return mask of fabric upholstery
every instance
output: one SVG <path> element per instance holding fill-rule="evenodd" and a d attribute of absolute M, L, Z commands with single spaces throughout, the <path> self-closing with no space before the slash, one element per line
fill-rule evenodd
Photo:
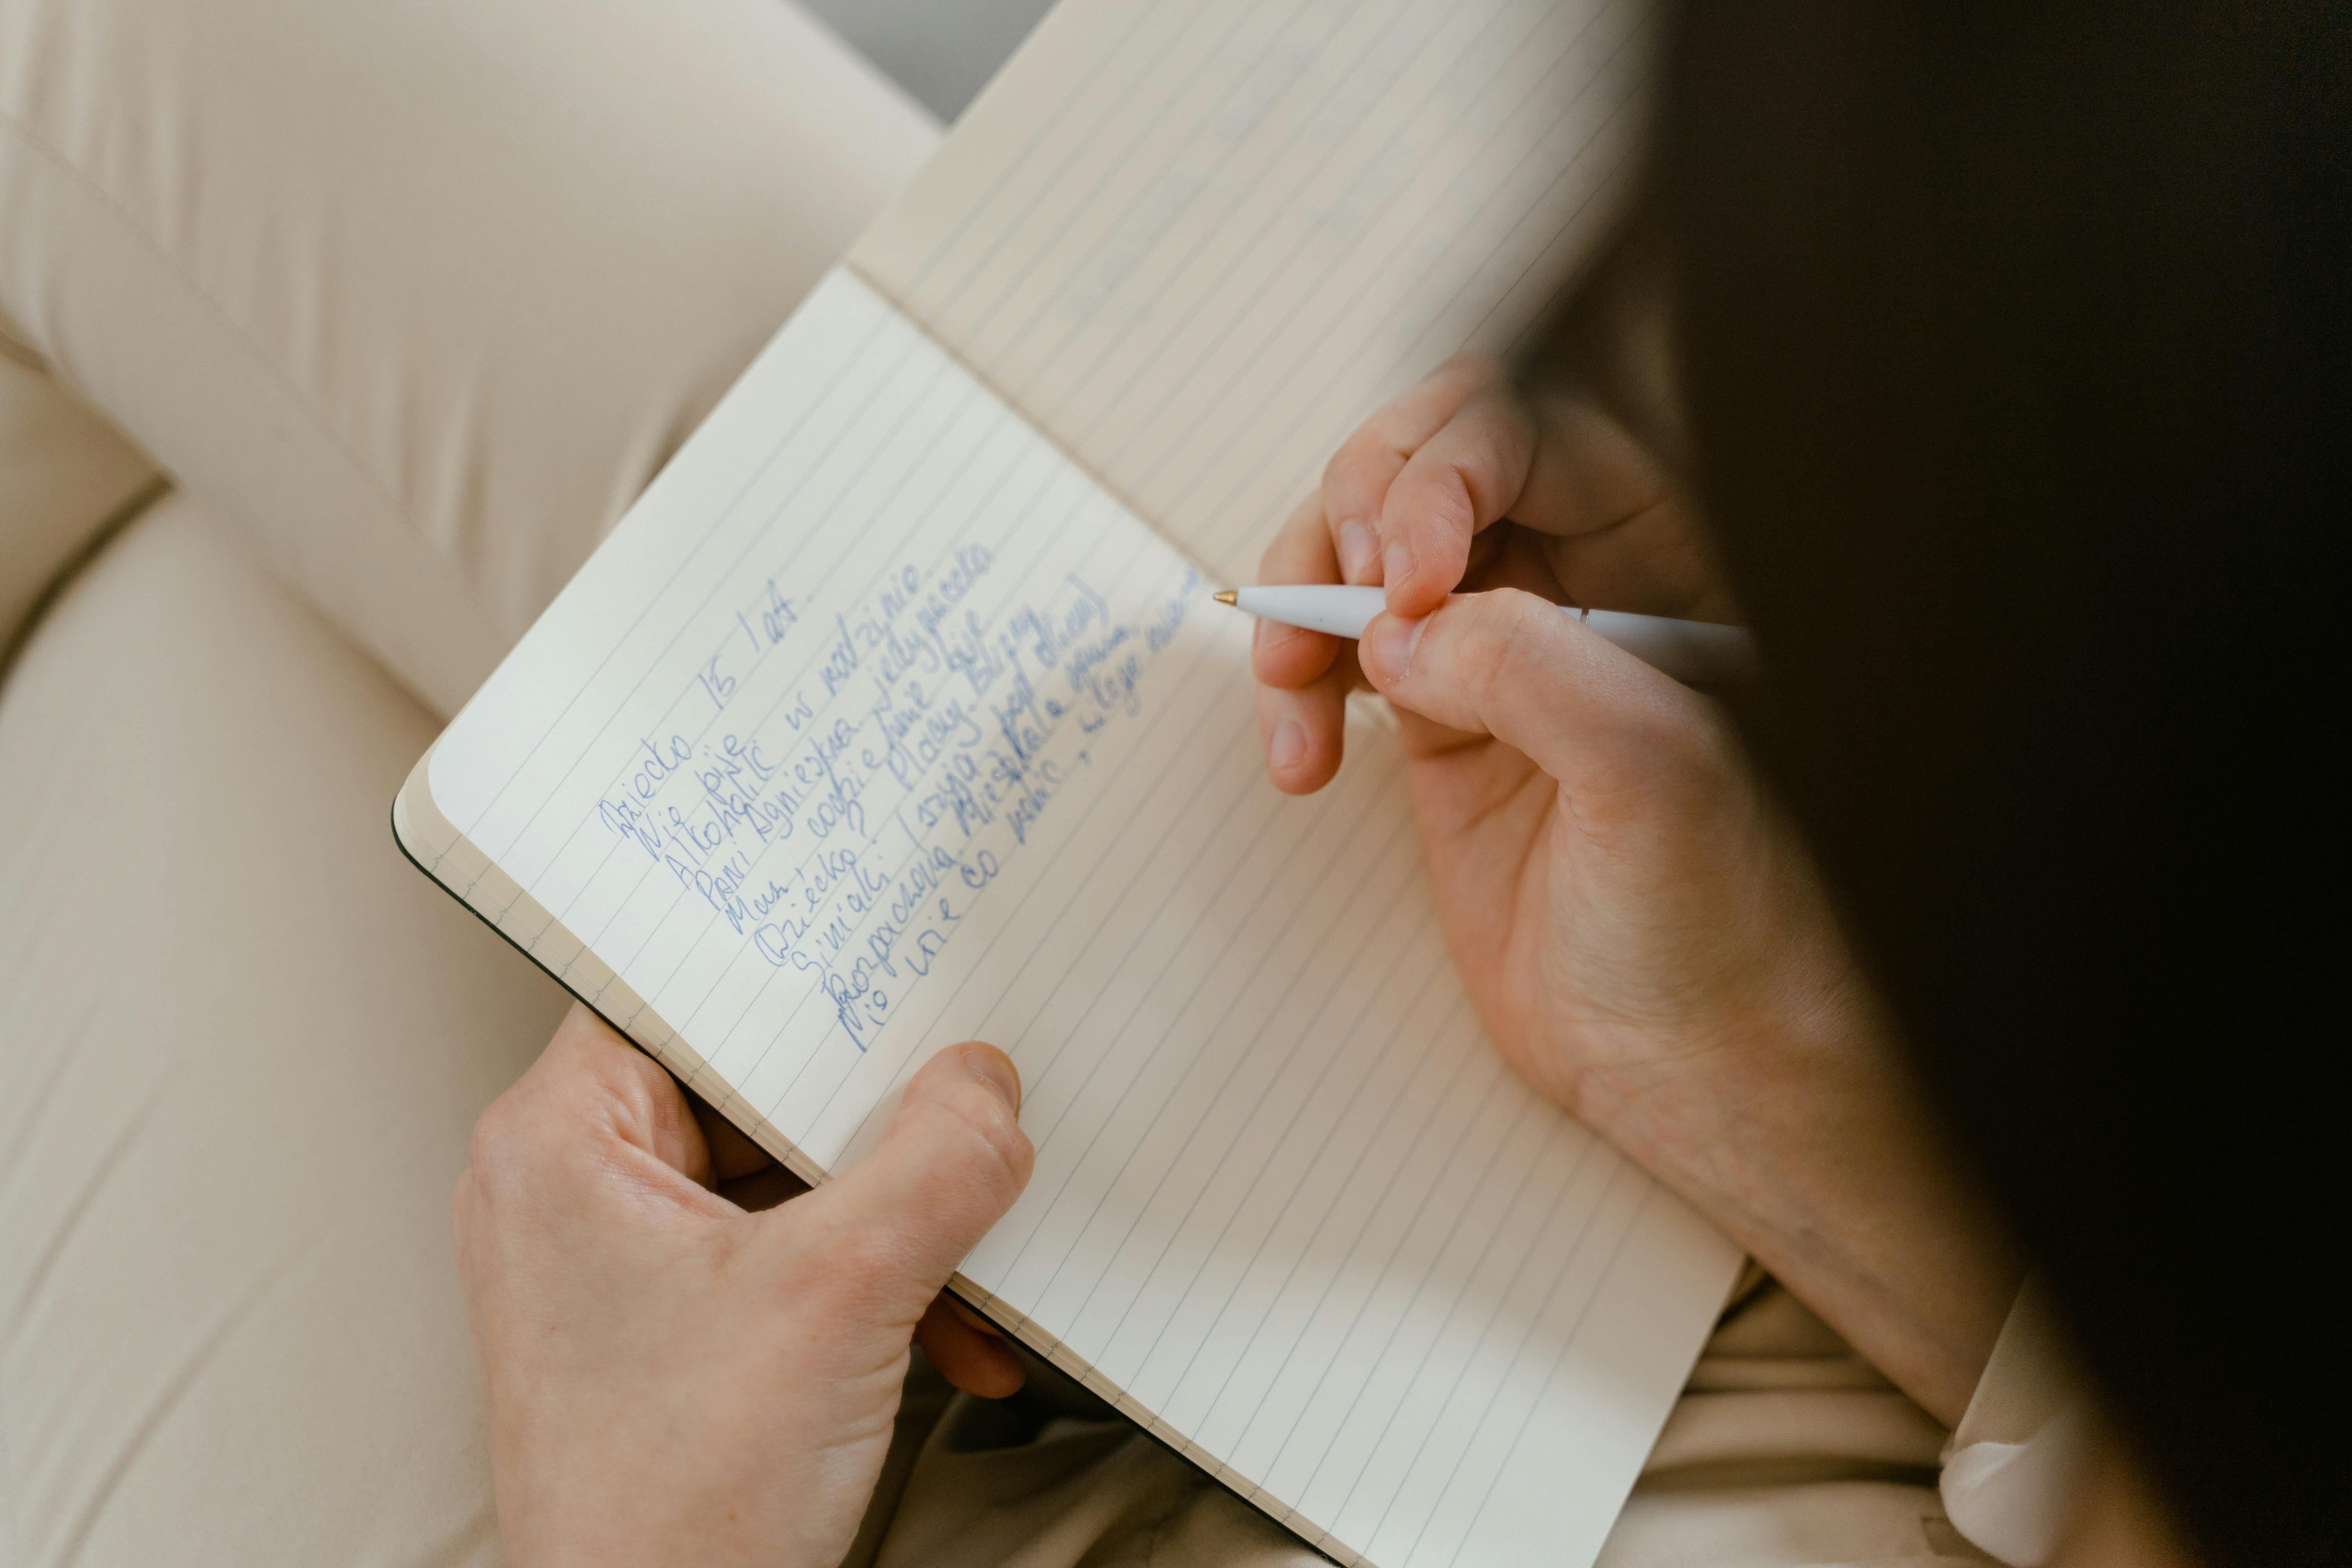
<path fill-rule="evenodd" d="M 393 852 L 385 808 L 436 722 L 377 666 L 233 547 L 191 502 L 173 497 L 131 525 L 46 617 L 0 699 L 0 1560 L 26 1568 L 65 1563 L 449 1564 L 496 1561 L 479 1404 L 448 1232 L 447 1206 L 476 1115 L 528 1063 L 562 1013 L 561 992 Z"/>
<path fill-rule="evenodd" d="M 76 388 L 440 715 L 462 703 L 745 362 L 938 141 L 929 117 L 784 0 L 483 5 L 457 0 L 349 5 L 273 0 L 197 5 L 162 0 L 0 0 L 0 313 Z"/>

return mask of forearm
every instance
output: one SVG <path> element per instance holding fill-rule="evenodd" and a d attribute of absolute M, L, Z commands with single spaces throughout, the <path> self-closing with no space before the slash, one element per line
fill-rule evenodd
<path fill-rule="evenodd" d="M 2024 1271 L 1988 1206 L 1953 1164 L 1869 1003 L 1856 999 L 1811 1009 L 1810 1017 L 1767 1026 L 1772 1037 L 1687 1057 L 1674 1092 L 1654 1082 L 1636 1098 L 1600 1089 L 1587 1115 L 1636 1160 L 1716 1222 L 1936 1419 L 1951 1426 L 1966 1408 Z"/>

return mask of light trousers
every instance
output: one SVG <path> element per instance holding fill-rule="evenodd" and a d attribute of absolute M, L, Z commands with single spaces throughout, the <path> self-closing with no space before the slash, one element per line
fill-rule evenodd
<path fill-rule="evenodd" d="M 937 142 L 925 113 L 782 0 L 0 0 L 0 461 L 34 477 L 0 489 L 0 614 L 11 616 L 105 520 L 145 503 L 49 609 L 0 690 L 0 1563 L 487 1564 L 499 1557 L 478 1394 L 446 1231 L 472 1120 L 546 1040 L 563 1000 L 551 984 L 399 859 L 385 811 L 406 769 L 793 304 Z M 1776 1286 L 1757 1279 L 1725 1320 L 1605 1553 L 1612 1565 L 1927 1562 L 1971 1555 L 1945 1521 L 1933 1481 L 1942 1431 Z M 996 1405 L 955 1396 L 919 1369 L 858 1556 L 889 1564 L 1306 1563 L 1311 1552 L 1043 1367 L 1025 1395 Z"/>

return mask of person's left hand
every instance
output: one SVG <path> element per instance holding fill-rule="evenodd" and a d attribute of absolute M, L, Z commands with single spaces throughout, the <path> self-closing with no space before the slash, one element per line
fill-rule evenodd
<path fill-rule="evenodd" d="M 488 1394 L 494 1482 L 509 1563 L 752 1563 L 831 1568 L 850 1546 L 887 1450 L 914 1338 L 958 1386 L 990 1396 L 1017 1390 L 1023 1374 L 1008 1346 L 940 1293 L 962 1258 L 1020 1194 L 1034 1152 L 1017 1122 L 1019 1079 L 1002 1052 L 973 1043 L 945 1049 L 909 1079 L 901 1106 L 874 1152 L 840 1179 L 765 1212 L 752 1212 L 713 1187 L 766 1158 L 715 1118 L 707 1131 L 675 1081 L 584 1009 L 576 1006 L 534 1067 L 483 1114 L 452 1208 L 461 1271 Z"/>

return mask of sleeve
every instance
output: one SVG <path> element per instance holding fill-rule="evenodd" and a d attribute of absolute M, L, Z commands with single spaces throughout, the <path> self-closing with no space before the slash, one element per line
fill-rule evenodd
<path fill-rule="evenodd" d="M 2093 1450 L 2095 1418 L 2086 1391 L 2077 1379 L 2039 1279 L 2030 1279 L 2020 1291 L 1967 1410 L 1944 1450 L 1941 1492 L 1950 1523 L 1976 1546 L 2014 1568 L 2037 1568 L 2053 1557 L 2078 1497 Z"/>

